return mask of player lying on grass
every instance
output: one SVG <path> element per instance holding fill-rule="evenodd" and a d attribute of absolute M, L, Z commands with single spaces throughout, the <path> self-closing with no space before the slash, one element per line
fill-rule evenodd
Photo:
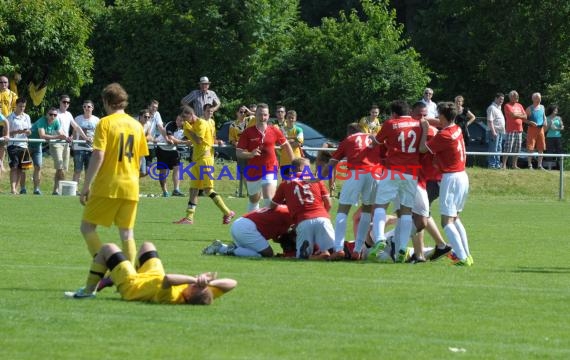
<path fill-rule="evenodd" d="M 214 299 L 235 288 L 237 281 L 230 279 L 216 279 L 216 273 L 204 273 L 194 276 L 175 274 L 166 274 L 154 244 L 146 241 L 140 248 L 138 256 L 138 269 L 136 269 L 116 244 L 104 244 L 94 258 L 84 287 L 75 292 L 65 292 L 65 296 L 78 299 L 95 297 L 95 291 L 98 283 L 103 277 L 106 271 L 110 271 L 110 276 L 123 300 L 132 301 L 142 301 L 165 304 L 210 305 Z"/>

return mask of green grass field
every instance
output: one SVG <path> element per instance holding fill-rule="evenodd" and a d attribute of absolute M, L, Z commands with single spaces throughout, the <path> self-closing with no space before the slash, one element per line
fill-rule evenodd
<path fill-rule="evenodd" d="M 220 276 L 235 278 L 239 283 L 237 288 L 208 307 L 171 306 L 123 302 L 113 290 L 107 289 L 92 300 L 70 300 L 63 297 L 64 290 L 74 290 L 83 284 L 90 258 L 78 230 L 82 209 L 76 197 L 0 195 L 4 226 L 0 233 L 2 282 L 0 286 L 0 353 L 3 359 L 374 359 L 382 358 L 451 359 L 489 359 L 570 358 L 570 299 L 567 233 L 568 202 L 558 200 L 558 172 L 507 172 L 470 169 L 472 193 L 462 219 L 468 231 L 475 264 L 472 268 L 452 268 L 447 261 L 415 265 L 342 262 L 334 263 L 271 259 L 256 260 L 200 255 L 202 248 L 216 238 L 229 240 L 229 226 L 221 226 L 221 215 L 209 199 L 201 198 L 194 226 L 174 225 L 170 222 L 183 216 L 186 198 L 141 198 L 135 232 L 137 242 L 154 241 L 168 271 L 193 274 L 203 271 L 218 271 Z M 230 207 L 241 213 L 247 208 L 245 199 L 229 198 L 236 186 L 231 183 L 221 183 L 219 187 Z M 102 240 L 116 242 L 118 238 L 115 228 L 100 230 Z M 145 178 L 142 191 L 159 193 L 157 184 Z M 52 179 L 45 175 L 44 186 L 48 190 Z M 7 188 L 5 177 L 0 185 L 4 192 Z"/>

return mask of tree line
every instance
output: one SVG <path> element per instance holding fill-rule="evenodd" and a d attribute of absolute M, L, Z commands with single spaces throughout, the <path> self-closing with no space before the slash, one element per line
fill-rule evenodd
<path fill-rule="evenodd" d="M 570 65 L 567 60 L 569 30 L 566 26 L 570 3 L 551 0 L 505 1 L 431 0 L 414 7 L 409 30 L 398 22 L 393 0 L 208 0 L 3 0 L 0 9 L 0 73 L 23 75 L 17 90 L 25 97 L 30 90 L 29 84 L 48 86 L 42 104 L 30 111 L 40 114 L 56 101 L 58 94 L 67 93 L 78 99 L 90 98 L 99 102 L 99 92 L 106 83 L 119 81 L 130 94 L 129 112 L 135 113 L 152 99 L 160 100 L 160 111 L 166 119 L 174 119 L 181 98 L 196 87 L 199 77 L 208 76 L 224 105 L 218 116 L 232 120 L 238 105 L 261 101 L 296 109 L 301 119 L 333 137 L 343 137 L 346 123 L 365 115 L 371 104 L 379 104 L 383 110 L 392 99 L 401 98 L 412 102 L 418 100 L 425 85 L 435 89 L 435 100 L 451 99 L 461 93 L 475 114 L 482 115 L 496 93 L 516 89 L 521 95 L 521 102 L 528 106 L 532 92 L 543 92 L 544 103 L 558 103 L 563 117 L 570 112 Z M 80 111 L 80 101 L 76 101 L 76 112 Z"/>

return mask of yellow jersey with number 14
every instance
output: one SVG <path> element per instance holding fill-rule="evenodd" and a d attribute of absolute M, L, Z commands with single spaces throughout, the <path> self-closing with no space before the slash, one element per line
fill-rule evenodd
<path fill-rule="evenodd" d="M 138 201 L 139 197 L 139 165 L 140 157 L 148 155 L 148 148 L 142 125 L 130 116 L 123 113 L 119 113 L 103 117 L 96 128 L 93 143 L 93 149 L 104 152 L 104 160 L 91 186 L 90 195 L 108 198 L 114 198 Z"/>

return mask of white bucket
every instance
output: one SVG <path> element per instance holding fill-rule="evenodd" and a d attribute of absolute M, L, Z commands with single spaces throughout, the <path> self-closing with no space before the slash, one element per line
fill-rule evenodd
<path fill-rule="evenodd" d="M 73 181 L 60 181 L 59 184 L 59 194 L 63 196 L 75 196 L 77 191 L 77 182 Z"/>

